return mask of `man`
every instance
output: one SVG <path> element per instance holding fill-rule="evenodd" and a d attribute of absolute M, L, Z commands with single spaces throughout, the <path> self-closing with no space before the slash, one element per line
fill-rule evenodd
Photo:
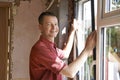
<path fill-rule="evenodd" d="M 68 38 L 67 44 L 66 45 L 63 50 L 57 48 L 54 42 L 54 40 L 57 35 L 59 31 L 58 22 L 57 18 L 53 13 L 49 12 L 43 12 L 39 17 L 38 22 L 39 20 L 39 26 L 41 33 L 41 34 L 40 38 L 32 48 L 30 56 L 30 80 L 62 80 L 61 74 L 66 76 L 67 77 L 73 78 L 78 71 L 80 66 L 84 63 L 87 58 L 89 54 L 95 46 L 96 44 L 96 31 L 93 32 L 88 36 L 87 41 L 85 47 L 80 56 L 78 56 L 78 58 L 70 64 L 68 65 L 63 62 L 62 59 L 67 58 L 68 58 L 72 47 L 75 31 L 76 29 L 74 25 L 73 25 L 71 30 L 70 35 Z"/>

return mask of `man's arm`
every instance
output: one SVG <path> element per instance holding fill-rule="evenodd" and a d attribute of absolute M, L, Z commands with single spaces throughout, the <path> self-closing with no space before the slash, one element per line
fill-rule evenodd
<path fill-rule="evenodd" d="M 75 30 L 72 30 L 70 33 L 69 37 L 68 38 L 67 44 L 66 45 L 63 49 L 64 53 L 64 58 L 67 59 L 68 58 L 72 48 L 74 38 Z"/>
<path fill-rule="evenodd" d="M 90 52 L 92 51 L 96 44 L 96 31 L 93 32 L 88 36 L 84 50 L 83 50 L 76 60 L 74 60 L 71 64 L 67 65 L 62 69 L 60 73 L 68 77 L 73 78 L 80 68 L 83 63 L 84 65 L 84 63 L 89 55 Z"/>
<path fill-rule="evenodd" d="M 76 24 L 78 24 L 76 20 L 74 18 L 74 21 L 72 25 L 71 24 L 71 29 L 70 34 L 68 38 L 67 42 L 64 48 L 63 47 L 64 54 L 65 52 L 64 57 L 65 59 L 68 58 L 71 51 L 74 39 L 75 32 L 78 28 L 78 25 Z"/>

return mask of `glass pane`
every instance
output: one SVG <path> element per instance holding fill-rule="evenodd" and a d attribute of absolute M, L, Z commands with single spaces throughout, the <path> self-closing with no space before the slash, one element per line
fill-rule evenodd
<path fill-rule="evenodd" d="M 105 12 L 107 13 L 113 11 L 120 9 L 120 0 L 106 0 L 106 5 L 105 3 L 106 8 Z M 104 1 L 105 0 L 103 0 L 103 1 Z"/>
<path fill-rule="evenodd" d="M 105 65 L 104 68 L 104 72 L 105 76 L 104 74 L 105 78 L 103 79 L 108 80 L 120 80 L 120 26 L 110 26 L 112 27 L 105 28 L 104 31 L 105 34 L 103 35 L 105 35 L 104 40 L 105 41 L 104 45 L 105 43 L 104 48 L 104 54 L 105 52 L 104 56 L 105 58 L 104 65 Z"/>
<path fill-rule="evenodd" d="M 83 17 L 84 15 L 83 19 L 84 23 L 83 21 L 84 25 L 83 24 L 84 28 L 84 39 L 86 42 L 86 39 L 89 34 L 92 30 L 91 23 L 91 1 L 89 1 L 83 4 L 85 5 L 83 6 L 84 8 L 83 12 L 84 10 L 83 14 L 84 13 Z M 90 70 L 89 72 L 90 68 L 90 65 L 93 60 L 92 56 L 90 56 L 84 64 L 84 80 L 90 80 L 91 75 L 90 74 Z M 88 8 L 88 6 L 89 6 L 89 7 Z M 88 13 L 89 13 L 89 14 L 88 15 Z"/>
<path fill-rule="evenodd" d="M 82 21 L 82 27 L 80 24 L 80 28 L 77 33 L 78 43 L 77 48 L 78 46 L 78 53 L 82 53 L 80 52 L 83 50 L 85 43 L 87 37 L 92 30 L 91 23 L 91 1 L 86 1 L 88 2 L 84 2 L 82 6 L 82 8 L 83 9 L 79 9 L 78 13 L 79 15 L 78 16 L 78 20 L 81 24 Z M 93 71 L 90 71 L 91 61 L 92 63 L 93 59 L 92 55 L 91 55 L 80 69 L 79 74 L 79 80 L 92 80 L 93 78 Z M 81 8 L 81 5 L 79 5 L 80 7 Z M 79 55 L 81 54 L 77 54 Z"/>

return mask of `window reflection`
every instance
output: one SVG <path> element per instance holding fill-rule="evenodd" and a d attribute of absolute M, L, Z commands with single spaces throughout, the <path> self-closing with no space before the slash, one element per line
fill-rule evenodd
<path fill-rule="evenodd" d="M 120 0 L 106 0 L 106 5 L 105 3 L 106 7 L 106 12 L 105 10 L 106 13 L 120 9 Z"/>
<path fill-rule="evenodd" d="M 105 52 L 104 50 L 105 54 L 105 58 L 106 58 L 104 62 L 105 68 L 104 66 L 105 70 L 105 78 L 106 76 L 105 80 L 120 80 L 120 26 L 111 26 L 113 27 L 105 28 L 105 47 L 104 45 L 105 49 L 104 48 Z"/>

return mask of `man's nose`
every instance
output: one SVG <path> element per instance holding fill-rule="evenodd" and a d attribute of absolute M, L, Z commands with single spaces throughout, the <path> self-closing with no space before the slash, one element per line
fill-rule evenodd
<path fill-rule="evenodd" d="M 57 26 L 53 24 L 52 27 L 52 29 L 55 29 L 56 27 Z"/>

